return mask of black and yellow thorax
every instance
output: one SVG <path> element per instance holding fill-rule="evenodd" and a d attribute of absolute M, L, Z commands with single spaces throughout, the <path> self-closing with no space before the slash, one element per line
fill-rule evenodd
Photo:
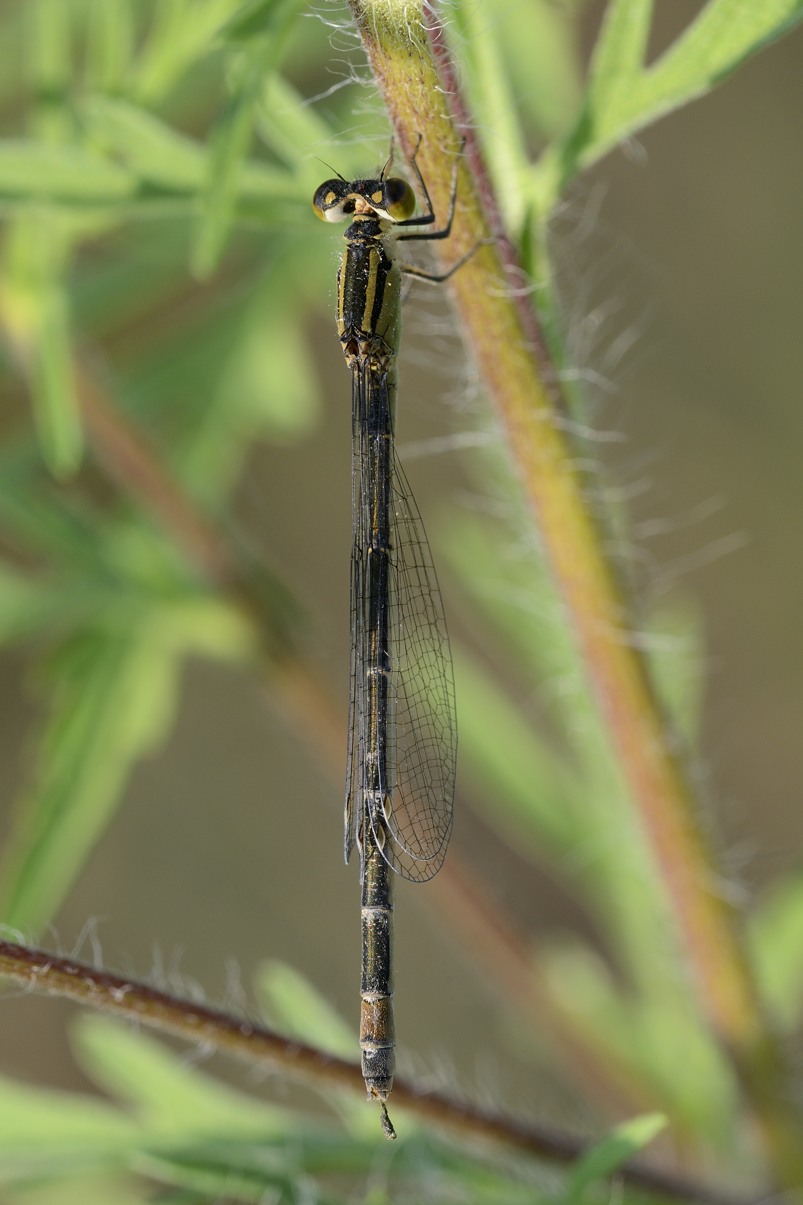
<path fill-rule="evenodd" d="M 346 246 L 338 273 L 337 321 L 339 334 L 348 364 L 359 362 L 378 369 L 387 369 L 398 350 L 400 331 L 401 274 L 393 255 L 392 239 L 383 228 L 381 220 L 374 216 L 356 217 L 345 234 Z"/>

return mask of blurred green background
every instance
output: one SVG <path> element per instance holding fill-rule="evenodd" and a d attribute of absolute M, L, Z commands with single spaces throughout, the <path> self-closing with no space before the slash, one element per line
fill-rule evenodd
<path fill-rule="evenodd" d="M 604 481 L 625 503 L 629 527 L 613 551 L 646 607 L 678 596 L 697 607 L 704 635 L 701 780 L 734 889 L 748 898 L 800 862 L 803 553 L 800 541 L 803 349 L 801 334 L 803 37 L 799 31 L 755 57 L 712 94 L 658 123 L 582 177 L 552 221 L 551 247 L 565 315 L 572 376 L 582 384 Z M 342 785 L 250 670 L 197 657 L 185 667 L 176 717 L 165 744 L 136 767 L 117 815 L 43 941 L 87 956 L 97 941 L 105 964 L 236 1005 L 263 959 L 284 959 L 304 974 L 352 1025 L 356 1021 L 359 947 L 357 868 L 341 865 Z M 347 700 L 350 390 L 331 316 L 339 233 L 314 222 L 307 193 L 298 192 L 298 221 L 263 248 L 258 228 L 236 235 L 216 273 L 200 282 L 188 272 L 193 223 L 183 215 L 128 221 L 82 247 L 72 271 L 75 324 L 91 354 L 134 410 L 140 397 L 155 440 L 190 421 L 207 394 L 250 391 L 262 427 L 237 473 L 233 509 L 239 529 L 300 600 L 302 648 L 342 710 L 344 755 Z M 474 1085 L 492 1101 L 547 1110 L 552 1121 L 583 1125 L 586 1102 L 545 1070 L 535 1090 L 501 995 L 439 920 L 437 886 L 399 886 L 397 906 L 397 1023 L 402 1068 Z M 548 729 L 553 680 L 537 690 L 508 673 L 509 657 L 494 648 L 465 597 L 449 551 L 450 524 L 463 508 L 494 512 L 499 502 L 464 466 L 472 443 L 495 438 L 440 299 L 417 287 L 406 306 L 398 444 L 433 544 L 453 641 L 470 645 L 503 673 L 522 716 Z M 313 185 L 333 168 L 374 167 L 386 136 L 372 87 L 347 83 L 353 70 L 366 75 L 349 35 L 304 20 L 286 70 L 315 113 L 341 126 L 341 141 L 301 148 Z M 590 930 L 564 882 L 583 873 L 583 850 L 571 866 L 534 868 L 472 811 L 478 785 L 460 768 L 454 847 L 513 916 L 526 940 L 559 942 L 566 932 Z M 261 379 L 222 373 L 231 331 L 218 320 L 287 273 L 295 314 L 305 305 L 304 338 L 265 384 L 265 413 L 259 413 Z M 63 1024 L 68 1006 L 29 997 L 5 1000 L 0 1055 L 5 1073 L 63 1086 L 80 1082 Z M 31 775 L 34 738 L 42 719 L 26 649 L 15 646 L 0 661 L 0 745 L 3 823 Z M 16 138 L 30 117 L 24 3 L 0 7 L 2 134 Z M 224 102 L 214 54 L 165 95 L 161 112 L 179 128 L 201 138 Z M 15 439 L 28 422 L 23 389 L 8 357 L 3 363 L 3 433 Z M 578 74 L 594 40 L 602 6 L 588 3 L 566 18 L 566 46 L 575 38 Z M 702 5 L 658 0 L 654 38 L 657 53 Z M 246 312 L 255 346 L 279 318 L 268 302 Z M 529 4 L 513 0 L 505 8 L 523 26 L 532 18 Z M 298 362 L 302 386 L 287 399 L 284 381 Z M 493 112 L 478 121 L 493 138 Z"/>

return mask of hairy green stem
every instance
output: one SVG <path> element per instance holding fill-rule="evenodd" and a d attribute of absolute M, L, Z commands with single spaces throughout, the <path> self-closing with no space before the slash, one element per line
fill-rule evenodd
<path fill-rule="evenodd" d="M 779 1182 L 788 1187 L 803 1182 L 803 1149 L 790 1100 L 782 1051 L 764 1015 L 733 904 L 725 897 L 678 744 L 657 699 L 643 655 L 635 647 L 622 588 L 605 556 L 601 518 L 592 512 L 576 455 L 559 420 L 566 410 L 536 317 L 520 288 L 509 243 L 500 236 L 497 247 L 482 247 L 450 283 L 465 340 L 505 434 L 602 716 L 651 846 L 696 988 L 700 1008 L 732 1064 L 764 1136 L 768 1156 Z M 352 10 L 401 146 L 408 154 L 422 138 L 418 160 L 437 212 L 446 212 L 452 159 L 462 144 L 454 123 L 469 124 L 435 13 L 417 0 L 351 0 Z M 448 254 L 453 261 L 495 230 L 497 210 L 479 152 L 470 132 L 458 184 L 458 221 Z"/>

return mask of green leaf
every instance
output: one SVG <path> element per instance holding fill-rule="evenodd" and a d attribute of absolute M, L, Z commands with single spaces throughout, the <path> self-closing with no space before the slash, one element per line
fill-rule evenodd
<path fill-rule="evenodd" d="M 653 12 L 653 0 L 610 0 L 592 60 L 589 93 L 593 96 L 614 96 L 621 92 L 622 81 L 640 73 L 647 48 Z"/>
<path fill-rule="evenodd" d="M 277 442 L 294 440 L 310 432 L 319 411 L 319 390 L 315 367 L 308 353 L 309 344 L 298 319 L 304 311 L 304 293 L 290 284 L 286 290 L 276 285 L 288 275 L 290 263 L 300 264 L 304 258 L 300 256 L 292 262 L 289 255 L 277 251 L 272 272 L 268 273 L 261 288 L 255 289 L 230 340 L 231 354 L 226 358 L 215 393 L 214 404 L 218 419 L 215 434 L 219 442 L 227 423 L 234 437 L 233 423 L 252 438 L 255 431 Z M 302 280 L 314 279 L 315 265 Z"/>
<path fill-rule="evenodd" d="M 25 7 L 28 25 L 28 41 L 31 73 L 37 94 L 37 102 L 32 110 L 30 126 L 43 140 L 55 143 L 69 139 L 71 119 L 68 107 L 62 102 L 70 87 L 72 64 L 72 26 L 74 18 L 73 6 L 58 0 L 31 0 Z"/>
<path fill-rule="evenodd" d="M 260 968 L 256 982 L 256 987 L 267 1014 L 288 1035 L 316 1046 L 337 1057 L 353 1060 L 358 1054 L 358 1039 L 356 1030 L 352 1029 L 311 984 L 293 968 L 279 961 L 271 961 Z M 327 1100 L 336 1102 L 340 1116 L 351 1133 L 369 1136 L 376 1131 L 376 1117 L 350 1092 L 326 1092 Z"/>
<path fill-rule="evenodd" d="M 803 15 L 802 0 L 764 0 L 758 5 L 749 0 L 711 0 L 660 59 L 646 68 L 642 67 L 652 4 L 645 1 L 617 0 L 611 6 L 592 66 L 589 99 L 596 144 L 608 146 L 706 91 L 749 57 L 791 28 Z"/>
<path fill-rule="evenodd" d="M 75 1094 L 27 1086 L 3 1077 L 0 1081 L 0 1183 L 29 1178 L 35 1181 L 47 1175 L 53 1176 L 102 1163 L 116 1162 L 132 1141 L 135 1130 L 132 1122 L 102 1102 Z"/>
<path fill-rule="evenodd" d="M 55 90 L 65 87 L 69 82 L 71 70 L 71 25 L 73 18 L 70 5 L 58 0 L 32 0 L 28 7 L 31 41 L 31 65 L 37 84 L 48 90 Z"/>
<path fill-rule="evenodd" d="M 36 557 L 45 557 L 50 564 L 90 579 L 89 589 L 96 592 L 101 582 L 108 586 L 102 551 L 97 541 L 98 515 L 92 508 L 61 488 L 43 471 L 38 450 L 30 440 L 10 444 L 0 450 L 0 515 L 7 534 Z"/>
<path fill-rule="evenodd" d="M 161 0 L 155 9 L 150 30 L 134 72 L 132 92 L 136 98 L 152 104 L 163 98 L 211 46 L 222 27 L 239 5 L 239 0 Z"/>
<path fill-rule="evenodd" d="M 505 525 L 466 510 L 450 515 L 448 523 L 443 525 L 441 542 L 478 611 L 484 626 L 490 625 L 510 653 L 510 664 L 525 675 L 525 681 L 545 683 L 575 681 L 580 672 L 577 654 L 546 566 L 537 551 L 521 546 L 525 537 L 517 522 L 516 502 L 512 498 L 508 501 L 513 521 Z M 508 497 L 497 460 L 483 457 L 476 474 L 480 490 L 494 489 L 494 497 Z M 561 707 L 561 697 L 555 693 L 556 704 Z M 576 721 L 577 715 L 572 705 L 571 718 Z"/>
<path fill-rule="evenodd" d="M 627 788 L 578 665 L 577 653 L 546 570 L 535 554 L 525 555 L 520 541 L 499 523 L 464 510 L 450 519 L 443 544 L 482 617 L 477 630 L 493 629 L 510 653 L 508 673 L 523 700 L 538 692 L 539 708 L 518 706 L 497 680 L 474 663 L 456 657 L 462 758 L 468 763 L 476 805 L 487 808 L 488 822 L 519 850 L 541 862 L 546 858 L 587 905 L 598 924 L 602 917 L 620 963 L 644 992 L 664 990 L 660 967 L 670 960 L 665 902 L 640 825 L 634 823 Z M 649 634 L 656 633 L 655 675 L 663 695 L 691 729 L 697 720 L 699 679 L 691 615 L 677 604 L 651 621 Z M 479 485 L 482 492 L 504 497 L 494 478 Z M 486 471 L 494 472 L 493 460 L 484 452 L 480 460 Z"/>
<path fill-rule="evenodd" d="M 596 161 L 622 140 L 706 92 L 754 54 L 784 34 L 803 19 L 803 0 L 710 0 L 685 30 L 658 60 L 646 66 L 644 60 L 652 14 L 652 0 L 611 0 L 592 59 L 589 83 L 581 114 L 572 132 L 562 144 L 544 156 L 535 174 L 542 204 L 550 206 L 576 172 Z"/>
<path fill-rule="evenodd" d="M 271 73 L 264 82 L 256 112 L 256 129 L 262 142 L 280 159 L 297 170 L 301 169 L 312 181 L 313 191 L 318 181 L 320 168 L 317 160 L 309 161 L 309 155 L 312 148 L 328 145 L 339 133 L 322 118 L 279 73 Z"/>
<path fill-rule="evenodd" d="M 514 83 L 507 69 L 499 39 L 498 21 L 488 22 L 486 13 L 473 4 L 455 5 L 453 14 L 464 49 L 465 70 L 474 112 L 493 114 L 493 137 L 486 141 L 485 150 L 491 172 L 497 182 L 504 181 L 504 188 L 499 191 L 508 227 L 518 228 L 522 219 L 520 204 L 522 192 L 520 182 L 526 173 L 528 162 L 521 125 L 516 114 Z M 538 80 L 538 68 L 531 64 L 532 76 Z M 522 23 L 531 28 L 537 20 Z"/>
<path fill-rule="evenodd" d="M 657 970 L 656 981 L 646 992 L 640 987 L 624 989 L 595 950 L 565 939 L 560 944 L 542 951 L 541 964 L 552 996 L 583 1031 L 586 1041 L 604 1052 L 604 1060 L 621 1073 L 631 1094 L 635 1083 L 641 1099 L 656 1102 L 690 1133 L 704 1135 L 716 1145 L 730 1141 L 737 1114 L 737 1092 L 727 1065 L 709 1035 L 700 1026 L 699 1014 L 666 954 L 640 967 L 644 973 L 651 966 Z M 664 940 L 662 932 L 657 933 L 657 945 Z"/>
<path fill-rule="evenodd" d="M 28 577 L 8 565 L 0 563 L 0 645 L 9 645 L 43 631 L 53 632 L 64 631 L 77 616 L 86 618 L 102 604 L 99 596 L 81 575 L 69 579 L 59 578 L 57 582 L 50 577 Z"/>
<path fill-rule="evenodd" d="M 130 168 L 137 186 L 143 183 L 194 193 L 203 191 L 210 173 L 209 150 L 205 145 L 174 129 L 146 110 L 123 99 L 97 95 L 86 99 L 81 110 L 88 136 Z M 242 164 L 237 186 L 237 195 L 259 198 L 281 197 L 297 204 L 297 190 L 287 173 L 260 163 L 248 162 Z"/>
<path fill-rule="evenodd" d="M 133 763 L 161 740 L 173 716 L 178 666 L 172 649 L 164 647 L 158 623 L 143 622 L 130 631 L 93 632 L 66 645 L 52 667 L 51 718 L 40 744 L 37 782 L 20 809 L 2 874 L 2 916 L 9 925 L 34 934 L 52 917 L 113 814 Z"/>
<path fill-rule="evenodd" d="M 325 1205 L 326 1198 L 298 1183 L 291 1156 L 283 1161 L 291 1166 L 289 1171 L 283 1172 L 269 1165 L 266 1159 L 252 1158 L 252 1166 L 247 1166 L 238 1147 L 223 1143 L 212 1146 L 208 1144 L 186 1150 L 159 1151 L 147 1150 L 137 1158 L 137 1168 L 148 1177 L 176 1187 L 176 1195 L 165 1194 L 161 1199 L 167 1203 L 173 1202 L 177 1205 L 226 1201 L 235 1202 L 239 1205 L 264 1205 L 265 1201 L 283 1205 L 291 1205 L 300 1200 L 308 1200 L 311 1205 Z"/>
<path fill-rule="evenodd" d="M 282 1028 L 292 1036 L 315 1044 L 333 1055 L 344 1058 L 354 1058 L 357 1047 L 357 1035 L 331 1007 L 323 996 L 319 993 L 293 967 L 278 961 L 272 961 L 262 966 L 257 979 L 257 988 L 271 1017 L 275 1017 Z"/>
<path fill-rule="evenodd" d="M 653 1140 L 667 1126 L 667 1118 L 661 1114 L 646 1114 L 619 1125 L 574 1164 L 569 1181 L 565 1200 L 568 1205 L 579 1205 L 585 1198 L 586 1190 L 611 1175 Z"/>
<path fill-rule="evenodd" d="M 318 381 L 300 325 L 310 297 L 331 282 L 326 258 L 302 236 L 287 234 L 278 246 L 262 246 L 261 279 L 253 279 L 245 289 L 238 277 L 233 289 L 219 288 L 210 296 L 211 303 L 190 326 L 167 330 L 154 348 L 140 353 L 128 376 L 126 404 L 136 408 L 141 420 L 159 432 L 167 419 L 171 442 L 177 449 L 172 463 L 196 500 L 215 510 L 225 504 L 257 437 L 287 444 L 300 438 L 313 427 L 320 404 Z M 168 415 L 165 411 L 164 397 L 172 399 Z"/>
<path fill-rule="evenodd" d="M 468 765 L 473 797 L 479 805 L 489 809 L 489 818 L 497 831 L 503 834 L 519 849 L 524 839 L 539 856 L 569 851 L 577 834 L 577 821 L 572 803 L 580 796 L 579 783 L 524 718 L 522 711 L 509 700 L 479 664 L 463 654 L 456 657 L 456 673 L 462 755 Z"/>
<path fill-rule="evenodd" d="M 243 1138 L 265 1139 L 277 1129 L 280 1112 L 221 1083 L 188 1064 L 183 1056 L 177 1055 L 155 1039 L 101 1016 L 86 1014 L 80 1018 L 72 1034 L 77 1057 L 81 1065 L 99 1086 L 131 1107 L 148 1134 L 162 1137 L 188 1139 L 202 1134 L 227 1135 Z"/>
<path fill-rule="evenodd" d="M 55 476 L 63 478 L 71 475 L 78 469 L 83 449 L 83 436 L 76 391 L 70 329 L 68 295 L 61 282 L 55 278 L 40 288 L 31 342 L 35 350 L 31 380 L 35 415 L 45 460 Z"/>
<path fill-rule="evenodd" d="M 501 6 L 489 22 L 487 11 L 470 2 L 455 4 L 450 8 L 450 26 L 454 25 L 461 49 L 461 69 L 473 112 L 488 115 L 488 127 L 493 136 L 483 139 L 483 125 L 477 128 L 509 230 L 519 230 L 523 222 L 531 169 L 521 112 L 526 112 L 542 138 L 565 132 L 567 115 L 575 113 L 581 99 L 579 54 L 565 14 L 550 0 L 530 0 L 525 21 L 514 6 Z"/>
<path fill-rule="evenodd" d="M 114 154 L 117 160 L 126 163 L 139 179 L 155 183 L 196 189 L 201 185 L 206 169 L 206 148 L 200 143 L 174 129 L 146 110 L 122 98 L 94 95 L 82 102 L 81 113 L 88 135 Z"/>
<path fill-rule="evenodd" d="M 85 23 L 87 43 L 87 77 L 91 86 L 103 91 L 112 91 L 120 89 L 127 75 L 131 62 L 135 38 L 134 17 L 131 0 L 89 0 L 85 9 Z"/>
<path fill-rule="evenodd" d="M 276 13 L 284 0 L 247 0 L 221 28 L 219 36 L 222 41 L 230 43 L 245 43 L 269 33 L 276 18 Z"/>
<path fill-rule="evenodd" d="M 237 82 L 231 97 L 212 132 L 203 212 L 193 256 L 194 271 L 202 278 L 209 275 L 216 266 L 234 216 L 241 172 L 251 141 L 257 104 L 266 78 L 272 73 L 280 60 L 302 0 L 277 0 L 263 8 L 269 20 L 259 38 L 248 44 L 248 49 L 242 52 L 236 71 Z"/>
<path fill-rule="evenodd" d="M 752 947 L 762 989 L 774 1015 L 785 1030 L 790 1032 L 798 1025 L 803 1005 L 803 871 L 798 870 L 777 884 L 762 903 L 751 920 L 750 931 Z"/>
<path fill-rule="evenodd" d="M 4 301 L 5 320 L 13 336 L 27 378 L 44 459 L 56 477 L 66 477 L 75 472 L 81 459 L 83 440 L 76 386 L 68 294 L 64 281 L 69 245 L 67 233 L 57 215 L 45 207 L 16 223 L 9 238 Z"/>
<path fill-rule="evenodd" d="M 35 1183 L 23 1183 L 16 1192 L 12 1187 L 4 1199 L 4 1205 L 108 1205 L 112 1202 L 116 1205 L 153 1205 L 153 1185 L 143 1183 L 139 1189 L 127 1174 L 114 1176 L 101 1171 L 67 1177 L 59 1177 L 49 1184 L 43 1183 L 41 1176 L 35 1178 Z"/>
<path fill-rule="evenodd" d="M 99 206 L 111 204 L 132 196 L 137 186 L 136 178 L 123 167 L 77 146 L 55 146 L 44 143 L 20 140 L 2 140 L 0 144 L 0 201 L 23 199 L 30 202 L 49 200 L 65 203 L 81 202 L 86 205 Z"/>

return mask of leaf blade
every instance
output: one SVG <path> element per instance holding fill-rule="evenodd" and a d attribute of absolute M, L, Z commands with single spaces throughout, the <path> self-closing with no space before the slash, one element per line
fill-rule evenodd
<path fill-rule="evenodd" d="M 23 801 L 4 865 L 2 911 L 7 923 L 26 932 L 37 932 L 56 911 L 112 815 L 133 763 L 158 742 L 172 715 L 176 685 L 176 663 L 159 644 L 156 631 L 146 625 L 136 632 L 86 633 L 65 645 L 56 664 L 51 717 L 40 746 L 40 774 L 33 789 Z"/>

